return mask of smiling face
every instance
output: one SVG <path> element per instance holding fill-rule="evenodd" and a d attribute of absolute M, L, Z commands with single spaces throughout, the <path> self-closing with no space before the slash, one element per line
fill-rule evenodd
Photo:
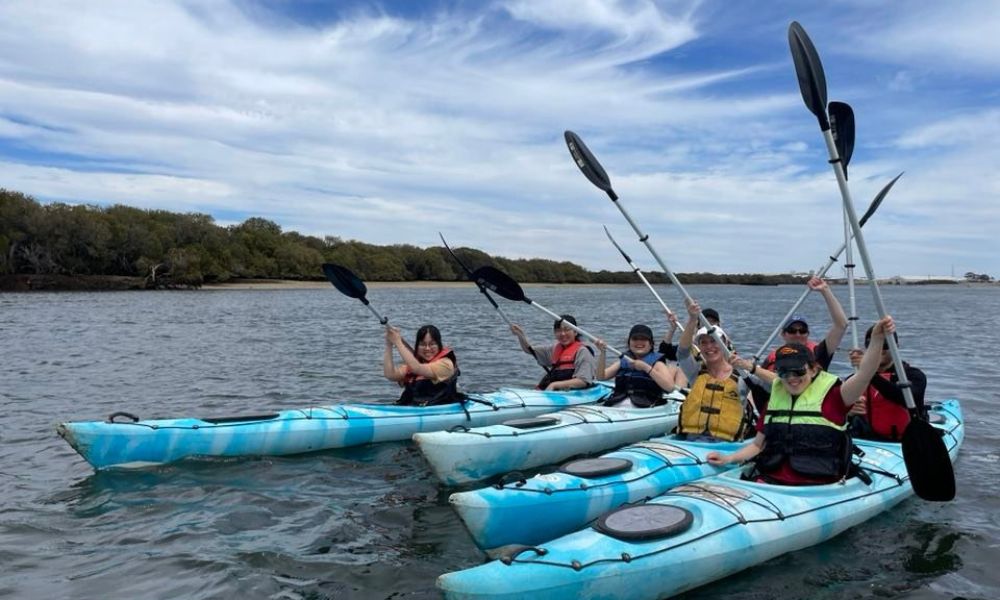
<path fill-rule="evenodd" d="M 416 352 L 417 357 L 426 362 L 433 358 L 440 351 L 440 347 L 438 343 L 434 338 L 430 332 L 427 332 L 417 345 Z"/>
<path fill-rule="evenodd" d="M 699 337 L 697 344 L 699 350 L 704 360 L 708 363 L 713 363 L 724 359 L 724 355 L 719 345 L 712 336 L 707 334 Z"/>
<path fill-rule="evenodd" d="M 576 332 L 568 326 L 564 324 L 554 329 L 554 335 L 557 342 L 558 343 L 563 346 L 567 346 L 576 340 Z"/>
<path fill-rule="evenodd" d="M 640 357 L 645 355 L 652 351 L 652 340 L 644 336 L 634 336 L 630 338 L 628 343 L 629 349 L 635 356 Z"/>
<path fill-rule="evenodd" d="M 817 365 L 808 365 L 804 367 L 795 369 L 779 369 L 778 374 L 782 383 L 790 395 L 797 396 L 804 392 L 811 383 L 820 370 Z"/>

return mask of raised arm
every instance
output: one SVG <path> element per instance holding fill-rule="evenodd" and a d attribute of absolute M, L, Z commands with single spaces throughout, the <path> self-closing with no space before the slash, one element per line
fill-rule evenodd
<path fill-rule="evenodd" d="M 598 348 L 598 352 L 596 370 L 596 379 L 602 380 L 616 376 L 620 366 L 620 360 L 616 360 L 610 365 L 606 365 L 606 355 L 607 343 L 602 339 L 598 338 L 594 340 L 594 345 Z"/>
<path fill-rule="evenodd" d="M 403 376 L 399 368 L 395 365 L 392 352 L 394 345 L 392 339 L 394 335 L 398 337 L 398 330 L 393 334 L 394 327 L 386 326 L 385 333 L 385 346 L 383 356 L 383 374 L 388 380 L 398 382 L 402 381 Z"/>
<path fill-rule="evenodd" d="M 694 333 L 697 331 L 699 323 L 698 317 L 701 311 L 700 306 L 696 301 L 687 302 L 688 319 L 682 332 L 678 345 L 679 349 L 689 349 L 693 342 Z"/>
<path fill-rule="evenodd" d="M 423 363 L 418 360 L 410 349 L 403 341 L 398 329 L 393 327 L 387 327 L 386 337 L 397 351 L 411 373 L 428 378 L 433 378 L 435 374 L 430 367 L 430 363 Z"/>
<path fill-rule="evenodd" d="M 837 349 L 848 327 L 848 319 L 841 305 L 826 281 L 818 277 L 813 276 L 807 283 L 809 288 L 820 293 L 825 300 L 831 318 L 832 324 L 824 339 L 828 353 L 832 356 Z"/>
<path fill-rule="evenodd" d="M 517 338 L 521 348 L 525 353 L 534 355 L 534 353 L 530 343 L 527 338 L 523 328 L 516 324 L 511 324 L 510 329 L 512 333 L 514 333 Z"/>
<path fill-rule="evenodd" d="M 882 348 L 886 335 L 890 335 L 896 330 L 892 317 L 888 315 L 875 324 L 869 344 L 858 366 L 857 371 L 844 382 L 841 387 L 841 393 L 843 401 L 846 406 L 853 405 L 865 391 L 872 378 L 876 373 L 881 359 Z"/>

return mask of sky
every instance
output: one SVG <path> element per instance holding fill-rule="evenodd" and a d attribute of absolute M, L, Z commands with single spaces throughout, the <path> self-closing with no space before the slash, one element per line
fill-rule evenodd
<path fill-rule="evenodd" d="M 579 134 L 607 171 L 620 202 L 675 272 L 776 273 L 817 269 L 844 242 L 843 205 L 817 122 L 802 102 L 788 48 L 787 27 L 793 19 L 804 25 L 822 58 L 831 99 L 850 103 L 857 118 L 856 146 L 849 169 L 851 195 L 859 215 L 891 177 L 906 172 L 864 230 L 876 276 L 962 275 L 968 271 L 1000 277 L 1000 2 L 870 1 L 760 2 L 645 0 L 515 0 L 451 2 L 107 0 L 0 2 L 0 186 L 49 202 L 119 205 L 209 214 L 222 226 L 256 216 L 271 219 L 287 231 L 383 244 L 437 245 L 440 231 L 452 246 L 476 247 L 494 255 L 574 261 L 590 269 L 628 269 L 602 231 L 605 224 L 642 270 L 659 269 L 610 199 L 585 179 L 570 158 L 562 135 L 567 128 Z"/>

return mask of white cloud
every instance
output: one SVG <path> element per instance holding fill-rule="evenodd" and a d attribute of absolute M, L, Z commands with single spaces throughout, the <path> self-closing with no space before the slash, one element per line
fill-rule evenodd
<path fill-rule="evenodd" d="M 452 241 L 509 256 L 543 256 L 599 268 L 623 267 L 601 232 L 601 224 L 627 232 L 614 207 L 575 170 L 561 137 L 567 127 L 581 134 L 607 169 L 623 200 L 677 270 L 774 271 L 813 269 L 840 242 L 839 199 L 815 123 L 801 105 L 783 39 L 761 39 L 751 52 L 706 57 L 698 42 L 712 41 L 711 19 L 700 20 L 701 2 L 512 1 L 481 7 L 474 14 L 443 11 L 408 19 L 363 6 L 327 26 L 304 27 L 244 13 L 226 2 L 198 4 L 136 0 L 81 7 L 78 3 L 5 3 L 0 6 L 0 138 L 11 143 L 0 163 L 2 185 L 47 199 L 116 202 L 175 210 L 265 216 L 300 232 L 384 243 L 436 244 L 438 229 Z M 858 151 L 851 169 L 859 206 L 899 169 L 910 171 L 876 221 L 893 216 L 895 196 L 906 194 L 907 211 L 873 229 L 873 244 L 907 250 L 884 258 L 887 272 L 919 272 L 932 260 L 928 248 L 973 234 L 996 194 L 995 166 L 998 112 L 978 105 L 939 107 L 937 94 L 882 97 L 884 84 L 861 77 L 847 82 L 859 113 Z M 901 62 L 891 88 L 935 85 L 935 77 Z M 916 21 L 902 15 L 886 26 L 895 39 L 904 40 Z M 820 49 L 842 36 L 833 28 L 811 32 Z M 968 210 L 936 215 L 941 197 Z M 779 240 L 802 247 L 799 254 L 774 250 Z M 15 147 L 31 149 L 34 159 L 23 158 Z M 853 37 L 858 53 L 872 50 Z M 845 57 L 831 52 L 833 69 Z"/>

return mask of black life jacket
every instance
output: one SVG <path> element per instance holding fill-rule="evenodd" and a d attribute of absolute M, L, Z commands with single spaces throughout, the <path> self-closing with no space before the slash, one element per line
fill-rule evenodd
<path fill-rule="evenodd" d="M 667 403 L 663 396 L 663 391 L 649 373 L 631 368 L 627 359 L 622 356 L 616 377 L 614 391 L 608 400 L 603 403 L 607 406 L 614 405 L 626 399 L 630 400 L 633 406 L 641 408 L 646 408 Z M 639 359 L 652 367 L 664 357 L 659 352 L 651 352 Z M 628 351 L 628 356 L 635 358 L 634 353 Z"/>
<path fill-rule="evenodd" d="M 847 475 L 851 460 L 851 440 L 846 431 L 846 425 L 839 425 L 826 419 L 822 413 L 822 403 L 828 391 L 841 382 L 836 376 L 822 371 L 804 392 L 793 399 L 778 379 L 773 383 L 763 431 L 766 441 L 763 449 L 756 459 L 757 469 L 764 475 L 777 471 L 786 460 L 793 471 L 805 477 L 827 479 L 834 481 Z"/>
<path fill-rule="evenodd" d="M 430 378 L 412 373 L 407 366 L 402 384 L 403 392 L 395 404 L 402 405 L 429 406 L 461 402 L 464 396 L 457 391 L 457 380 L 460 374 L 455 353 L 449 348 L 443 348 L 440 352 L 427 362 L 432 362 L 445 358 L 450 359 L 455 367 L 453 375 L 449 379 L 435 384 Z"/>

